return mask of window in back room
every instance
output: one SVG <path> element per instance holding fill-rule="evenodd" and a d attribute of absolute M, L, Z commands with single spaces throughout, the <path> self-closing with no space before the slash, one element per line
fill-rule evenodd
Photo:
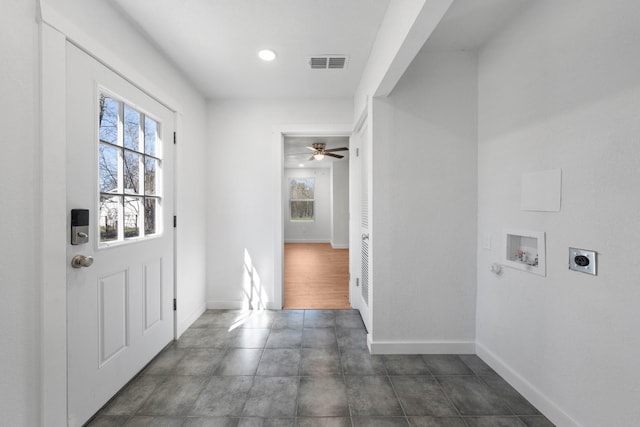
<path fill-rule="evenodd" d="M 314 207 L 315 201 L 314 197 L 315 183 L 315 178 L 292 178 L 290 181 L 290 221 L 314 221 Z"/>

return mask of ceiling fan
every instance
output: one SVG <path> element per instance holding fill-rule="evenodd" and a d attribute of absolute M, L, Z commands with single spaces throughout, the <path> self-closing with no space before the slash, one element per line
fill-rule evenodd
<path fill-rule="evenodd" d="M 347 147 L 334 148 L 330 149 L 326 149 L 326 143 L 313 143 L 311 147 L 305 147 L 315 152 L 308 160 L 310 161 L 313 160 L 322 160 L 326 156 L 328 156 L 340 159 L 344 157 L 343 155 L 335 154 L 333 152 L 349 150 Z"/>

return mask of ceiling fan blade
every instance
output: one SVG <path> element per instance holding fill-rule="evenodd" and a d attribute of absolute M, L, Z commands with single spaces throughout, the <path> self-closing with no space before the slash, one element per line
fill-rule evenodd
<path fill-rule="evenodd" d="M 326 152 L 346 151 L 348 151 L 348 147 L 343 147 L 339 148 L 335 148 L 323 150 Z"/>
<path fill-rule="evenodd" d="M 343 155 L 339 155 L 331 153 L 325 151 L 324 155 L 340 159 L 344 157 Z"/>
<path fill-rule="evenodd" d="M 314 155 L 313 155 L 306 161 L 311 161 L 315 160 Z"/>
<path fill-rule="evenodd" d="M 304 148 L 306 148 L 312 151 L 316 151 L 316 149 L 312 147 L 307 146 Z"/>

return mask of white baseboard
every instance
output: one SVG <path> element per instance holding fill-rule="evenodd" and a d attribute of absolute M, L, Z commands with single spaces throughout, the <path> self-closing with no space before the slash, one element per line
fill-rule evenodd
<path fill-rule="evenodd" d="M 210 300 L 206 302 L 206 309 L 216 309 L 239 310 L 244 309 L 249 310 L 250 308 L 245 301 L 239 300 L 229 300 L 225 301 L 215 300 Z M 265 303 L 265 308 L 269 310 L 280 310 L 283 308 L 270 301 Z"/>
<path fill-rule="evenodd" d="M 436 341 L 419 341 L 415 342 L 409 341 L 372 341 L 370 335 L 368 335 L 367 343 L 371 354 L 475 354 L 475 342 L 471 341 L 448 341 L 444 342 Z"/>
<path fill-rule="evenodd" d="M 319 239 L 286 239 L 285 238 L 284 243 L 329 243 L 333 249 L 348 249 L 350 244 L 346 243 L 333 243 L 333 242 L 329 240 Z"/>
<path fill-rule="evenodd" d="M 330 243 L 330 240 L 326 239 L 285 239 L 284 242 L 287 243 Z"/>
<path fill-rule="evenodd" d="M 482 359 L 501 376 L 513 387 L 528 400 L 553 423 L 558 426 L 575 427 L 580 427 L 581 425 L 558 406 L 541 391 L 519 374 L 501 359 L 480 343 L 476 343 L 476 354 Z"/>
<path fill-rule="evenodd" d="M 189 315 L 184 318 L 177 326 L 177 338 L 179 338 L 185 330 L 189 328 L 206 310 L 206 304 L 202 304 Z"/>

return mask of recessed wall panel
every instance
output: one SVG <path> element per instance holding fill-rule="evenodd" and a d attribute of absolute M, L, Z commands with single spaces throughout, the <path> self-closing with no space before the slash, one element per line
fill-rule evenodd
<path fill-rule="evenodd" d="M 161 273 L 162 261 L 163 260 L 159 259 L 154 262 L 149 263 L 144 265 L 144 298 L 145 332 L 162 319 L 162 277 Z"/>
<path fill-rule="evenodd" d="M 99 278 L 98 306 L 99 310 L 99 329 L 98 333 L 100 348 L 100 365 L 103 365 L 116 355 L 128 345 L 128 336 L 127 332 L 129 328 L 128 303 L 129 297 L 128 271 L 124 270 L 110 275 Z"/>

